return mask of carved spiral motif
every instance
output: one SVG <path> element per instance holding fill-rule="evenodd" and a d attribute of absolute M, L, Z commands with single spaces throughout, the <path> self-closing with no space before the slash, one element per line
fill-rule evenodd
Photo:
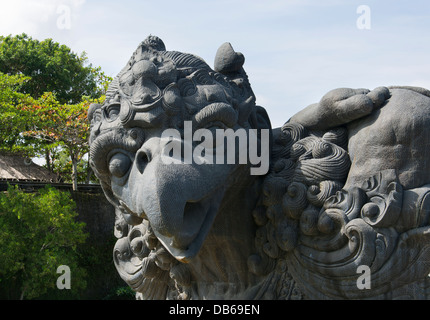
<path fill-rule="evenodd" d="M 165 299 L 167 295 L 174 299 L 180 299 L 184 300 L 190 298 L 191 274 L 187 265 L 179 262 L 165 249 L 155 236 L 148 221 L 143 219 L 143 222 L 133 227 L 124 235 L 118 235 L 119 238 L 114 248 L 114 263 L 121 277 L 137 294 L 137 298 L 148 300 L 157 299 Z M 173 287 L 177 288 L 169 292 Z"/>
<path fill-rule="evenodd" d="M 318 222 L 319 214 L 320 210 L 316 207 L 311 205 L 306 208 L 303 212 L 300 218 L 300 229 L 303 234 L 308 235 L 316 235 L 319 233 L 318 226 Z"/>
<path fill-rule="evenodd" d="M 333 195 L 338 191 L 342 189 L 343 184 L 337 181 L 331 181 L 325 180 L 316 185 L 312 185 L 308 188 L 307 193 L 307 198 L 311 204 L 317 207 L 322 207 L 324 203 L 329 197 Z"/>
<path fill-rule="evenodd" d="M 307 136 L 307 131 L 305 127 L 301 125 L 302 124 L 286 122 L 281 128 L 283 135 L 281 135 L 280 141 L 285 141 L 286 143 L 280 143 L 283 145 L 287 147 L 289 146 L 286 144 L 291 141 L 293 143 Z"/>
<path fill-rule="evenodd" d="M 346 150 L 347 149 L 348 137 L 348 132 L 346 128 L 342 127 L 337 127 L 325 133 L 322 137 L 323 140 L 334 144 Z"/>
<path fill-rule="evenodd" d="M 294 182 L 289 185 L 287 192 L 283 198 L 283 207 L 285 215 L 290 218 L 295 219 L 299 219 L 301 214 L 306 207 L 308 203 L 307 198 L 307 186 L 301 183 Z"/>
<path fill-rule="evenodd" d="M 273 148 L 273 152 L 276 158 L 283 159 L 287 159 L 291 157 L 291 148 L 294 143 L 307 136 L 308 134 L 307 130 L 301 125 L 297 123 L 291 123 L 287 122 L 282 126 L 280 135 L 277 137 L 276 142 Z"/>
<path fill-rule="evenodd" d="M 184 107 L 184 103 L 181 97 L 179 89 L 176 84 L 173 84 L 169 85 L 164 89 L 163 94 L 163 98 L 162 100 L 163 104 L 162 104 L 164 109 L 169 116 L 173 116 L 179 113 Z"/>
<path fill-rule="evenodd" d="M 293 123 L 287 123 L 282 128 L 282 132 L 275 145 L 274 152 L 276 159 L 271 172 L 264 181 L 262 202 L 266 209 L 266 215 L 264 219 L 260 214 L 253 214 L 259 227 L 255 243 L 260 244 L 262 252 L 249 259 L 253 270 L 260 273 L 267 269 L 270 259 L 276 259 L 294 251 L 299 245 L 299 238 L 304 245 L 308 245 L 315 250 L 338 249 L 347 243 L 347 237 L 343 234 L 335 234 L 347 223 L 341 210 L 322 211 L 323 204 L 342 188 L 349 170 L 350 162 L 347 151 L 338 145 L 346 145 L 347 136 L 344 128 L 330 130 L 321 137 L 308 132 L 300 125 Z M 312 240 L 312 236 L 328 236 L 327 240 L 323 240 L 317 244 Z"/>
<path fill-rule="evenodd" d="M 319 140 L 311 139 L 314 141 L 310 141 L 303 144 L 303 148 L 312 152 L 312 157 L 305 158 L 297 163 L 296 171 L 297 179 L 299 179 L 305 183 L 310 184 L 318 184 L 319 182 L 327 180 L 336 181 L 344 183 L 350 167 L 350 160 L 346 151 L 336 145 Z M 314 154 L 319 157 L 314 157 Z"/>

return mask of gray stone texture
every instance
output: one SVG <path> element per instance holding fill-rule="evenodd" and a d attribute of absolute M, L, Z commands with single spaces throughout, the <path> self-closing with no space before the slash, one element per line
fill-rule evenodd
<path fill-rule="evenodd" d="M 167 50 L 161 39 L 151 36 L 140 44 L 129 61 L 110 85 L 105 104 L 90 106 L 91 138 L 90 162 L 102 185 L 106 197 L 116 208 L 114 263 L 122 279 L 136 292 L 139 299 L 394 299 L 403 298 L 426 299 L 429 291 L 429 211 L 430 171 L 427 152 L 430 138 L 430 90 L 413 87 L 380 87 L 372 90 L 341 88 L 330 91 L 318 102 L 297 113 L 280 128 L 272 128 L 264 108 L 255 104 L 255 97 L 244 69 L 245 58 L 226 42 L 217 51 L 213 70 L 198 56 Z M 270 129 L 270 139 L 257 138 L 258 145 L 270 144 L 270 171 L 264 175 L 249 175 L 250 163 L 218 164 L 164 164 L 162 154 L 168 142 L 161 135 L 169 129 L 176 129 L 182 136 L 175 142 L 185 148 L 185 121 L 192 123 L 194 132 L 198 129 L 243 129 L 249 134 Z"/>

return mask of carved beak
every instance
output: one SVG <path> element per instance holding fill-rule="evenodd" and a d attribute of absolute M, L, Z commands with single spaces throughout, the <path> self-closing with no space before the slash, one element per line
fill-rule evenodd
<path fill-rule="evenodd" d="M 154 233 L 167 250 L 179 261 L 187 263 L 198 254 L 211 228 L 213 222 L 217 214 L 220 205 L 220 201 L 224 193 L 222 189 L 215 191 L 211 196 L 196 202 L 186 202 L 183 208 L 173 208 L 174 202 L 170 208 L 160 214 L 164 219 L 174 218 L 173 232 L 166 233 L 165 230 L 161 230 L 153 227 Z"/>
<path fill-rule="evenodd" d="M 198 254 L 211 228 L 213 222 L 218 212 L 226 187 L 226 182 L 230 173 L 230 167 L 214 165 L 174 164 L 164 164 L 159 157 L 154 157 L 146 166 L 144 170 L 139 170 L 137 163 L 133 168 L 127 184 L 121 188 L 122 192 L 127 191 L 121 197 L 131 211 L 141 218 L 148 219 L 155 234 L 169 252 L 177 259 L 183 262 L 187 262 Z"/>

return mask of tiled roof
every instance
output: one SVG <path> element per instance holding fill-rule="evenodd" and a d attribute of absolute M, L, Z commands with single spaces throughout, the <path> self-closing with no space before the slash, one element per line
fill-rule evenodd
<path fill-rule="evenodd" d="M 30 160 L 20 155 L 10 154 L 0 154 L 0 180 L 22 180 L 33 181 L 56 182 L 57 178 L 56 174 L 50 172 L 45 168 L 36 164 Z"/>

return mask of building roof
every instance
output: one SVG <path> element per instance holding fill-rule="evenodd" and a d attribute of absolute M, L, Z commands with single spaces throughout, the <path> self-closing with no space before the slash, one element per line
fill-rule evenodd
<path fill-rule="evenodd" d="M 57 175 L 48 171 L 47 169 L 34 163 L 34 162 L 29 159 L 18 154 L 0 154 L 0 180 L 19 180 L 34 181 L 53 182 L 57 182 Z"/>

